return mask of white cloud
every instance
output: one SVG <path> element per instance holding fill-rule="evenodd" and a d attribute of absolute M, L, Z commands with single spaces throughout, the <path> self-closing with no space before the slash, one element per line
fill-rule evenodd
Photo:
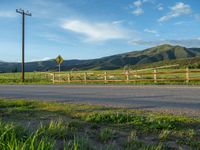
<path fill-rule="evenodd" d="M 144 29 L 144 33 L 145 32 L 156 34 L 159 33 L 155 30 L 147 29 Z"/>
<path fill-rule="evenodd" d="M 196 14 L 195 17 L 196 20 L 200 21 L 200 14 Z"/>
<path fill-rule="evenodd" d="M 146 3 L 156 4 L 155 3 L 155 1 L 153 0 L 137 0 L 134 2 L 133 3 L 131 6 L 131 8 L 135 8 L 136 9 L 132 11 L 132 15 L 133 14 L 137 16 L 139 16 L 143 14 L 144 13 L 144 9 L 141 7 Z"/>
<path fill-rule="evenodd" d="M 158 32 L 155 30 L 148 29 L 144 29 L 144 32 L 150 33 L 155 35 L 158 36 L 159 36 Z"/>
<path fill-rule="evenodd" d="M 11 18 L 16 17 L 16 12 L 14 11 L 0 11 L 0 17 L 5 18 Z"/>
<path fill-rule="evenodd" d="M 144 13 L 144 10 L 140 7 L 143 5 L 144 1 L 138 0 L 133 3 L 133 4 L 135 8 L 136 9 L 132 11 L 132 14 L 136 15 L 137 16 L 138 16 Z"/>
<path fill-rule="evenodd" d="M 158 10 L 162 11 L 164 9 L 161 5 L 159 8 L 158 6 Z"/>
<path fill-rule="evenodd" d="M 157 9 L 160 11 L 164 10 L 163 4 L 159 3 L 157 6 Z"/>
<path fill-rule="evenodd" d="M 166 15 L 161 17 L 158 21 L 160 22 L 167 21 L 173 18 L 177 18 L 176 17 L 188 15 L 192 13 L 192 9 L 191 9 L 190 5 L 185 4 L 181 2 L 177 3 L 169 9 L 172 10 Z"/>
<path fill-rule="evenodd" d="M 67 20 L 69 21 L 64 21 L 62 25 L 61 24 L 62 28 L 84 35 L 86 38 L 85 42 L 86 41 L 104 41 L 114 39 L 125 39 L 129 37 L 129 31 L 123 28 L 116 24 L 110 23 L 92 23 L 80 20 Z"/>
<path fill-rule="evenodd" d="M 188 47 L 200 47 L 200 39 L 196 38 L 198 39 L 189 39 L 173 40 L 158 40 L 152 41 L 138 40 L 134 40 L 129 43 L 131 43 L 135 45 L 151 46 L 155 46 L 164 44 L 177 45 Z"/>
<path fill-rule="evenodd" d="M 135 7 L 139 7 L 143 5 L 141 4 L 143 4 L 141 0 L 138 0 L 133 3 Z"/>
<path fill-rule="evenodd" d="M 155 4 L 155 0 L 143 0 L 143 3 L 149 2 L 150 3 Z"/>
<path fill-rule="evenodd" d="M 32 59 L 31 58 L 31 62 L 40 61 L 45 61 L 53 59 L 54 58 L 47 57 L 42 58 Z"/>
<path fill-rule="evenodd" d="M 137 16 L 138 16 L 144 13 L 143 9 L 142 8 L 139 8 L 135 9 L 132 13 Z"/>
<path fill-rule="evenodd" d="M 111 23 L 113 24 L 121 24 L 126 20 L 116 20 Z"/>
<path fill-rule="evenodd" d="M 174 23 L 174 25 L 181 25 L 185 22 L 182 21 L 181 21 Z"/>
<path fill-rule="evenodd" d="M 44 61 L 49 60 L 53 58 L 47 57 L 45 57 L 40 60 Z"/>

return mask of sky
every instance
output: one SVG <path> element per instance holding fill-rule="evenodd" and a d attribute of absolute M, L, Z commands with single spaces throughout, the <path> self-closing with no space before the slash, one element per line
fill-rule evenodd
<path fill-rule="evenodd" d="M 26 16 L 25 21 L 25 62 L 53 59 L 60 55 L 66 60 L 73 59 L 92 59 L 131 51 L 140 50 L 158 45 L 165 44 L 179 45 L 187 47 L 200 47 L 200 0 L 0 0 L 0 61 L 17 62 L 21 62 L 21 15 L 16 13 L 16 9 L 21 8 L 32 13 L 32 16 Z"/>

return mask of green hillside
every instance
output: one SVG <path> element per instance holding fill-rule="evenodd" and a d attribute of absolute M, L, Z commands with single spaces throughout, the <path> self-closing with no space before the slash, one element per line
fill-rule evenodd
<path fill-rule="evenodd" d="M 165 60 L 157 62 L 145 64 L 140 64 L 132 65 L 131 67 L 132 69 L 136 69 L 151 68 L 156 67 L 169 65 L 173 65 L 178 64 L 180 68 L 184 68 L 188 67 L 193 69 L 198 68 L 200 68 L 200 57 L 193 57 L 191 58 L 186 58 L 171 60 Z"/>
<path fill-rule="evenodd" d="M 129 65 L 135 68 L 142 68 L 152 66 L 159 66 L 169 64 L 173 64 L 177 63 L 181 66 L 200 67 L 200 48 L 187 48 L 179 46 L 173 46 L 165 44 L 166 45 L 162 45 L 151 48 L 146 49 L 142 51 L 136 51 L 115 55 L 101 58 L 97 59 L 85 60 L 65 60 L 62 65 L 61 68 L 63 70 L 73 70 L 71 69 L 80 70 L 92 69 L 95 70 L 107 70 L 118 69 L 122 68 L 127 65 Z M 44 61 L 32 62 L 26 63 L 26 71 L 30 72 L 35 71 L 54 71 L 58 68 L 56 63 L 55 60 L 47 60 L 49 61 Z M 0 72 L 11 72 L 20 71 L 21 69 L 21 64 L 19 63 L 14 63 L 0 62 Z"/>

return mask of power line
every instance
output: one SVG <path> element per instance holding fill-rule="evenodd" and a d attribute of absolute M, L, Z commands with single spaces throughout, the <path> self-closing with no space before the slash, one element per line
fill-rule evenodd
<path fill-rule="evenodd" d="M 24 10 L 20 8 L 21 9 L 16 9 L 16 12 L 22 15 L 22 82 L 24 82 L 24 71 L 25 73 L 24 68 L 24 43 L 25 35 L 24 37 L 25 30 L 24 26 L 25 28 L 25 16 L 32 16 L 32 14 L 28 11 L 25 12 Z"/>

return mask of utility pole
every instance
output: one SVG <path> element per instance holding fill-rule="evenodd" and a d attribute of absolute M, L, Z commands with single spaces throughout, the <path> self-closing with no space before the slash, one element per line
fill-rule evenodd
<path fill-rule="evenodd" d="M 25 28 L 25 16 L 27 15 L 28 16 L 32 16 L 31 12 L 30 14 L 29 11 L 27 11 L 25 12 L 24 10 L 20 8 L 21 9 L 16 9 L 16 12 L 22 15 L 22 82 L 24 82 L 24 71 L 25 73 L 24 69 L 25 71 L 24 66 L 24 41 L 25 37 L 24 34 L 25 32 L 24 33 L 25 29 L 24 26 Z"/>

